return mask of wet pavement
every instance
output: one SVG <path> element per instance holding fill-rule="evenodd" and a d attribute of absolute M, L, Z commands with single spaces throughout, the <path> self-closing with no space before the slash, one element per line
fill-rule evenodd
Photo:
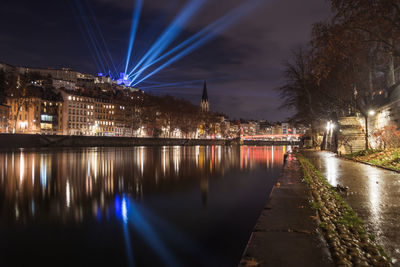
<path fill-rule="evenodd" d="M 303 153 L 327 179 L 330 184 L 334 186 L 338 184 L 349 187 L 348 193 L 342 194 L 344 199 L 363 220 L 369 233 L 375 236 L 377 243 L 380 244 L 391 257 L 395 266 L 400 266 L 400 225 L 399 221 L 400 217 L 400 174 L 392 171 L 386 170 L 360 163 L 355 162 L 337 157 L 334 153 L 318 151 L 303 151 Z"/>
<path fill-rule="evenodd" d="M 316 212 L 310 207 L 309 203 L 310 195 L 306 185 L 302 180 L 303 175 L 295 156 L 290 155 L 277 184 L 273 189 L 269 199 L 261 215 L 258 220 L 239 266 L 290 266 L 327 267 L 334 266 L 328 247 L 318 230 L 318 225 L 316 219 Z"/>

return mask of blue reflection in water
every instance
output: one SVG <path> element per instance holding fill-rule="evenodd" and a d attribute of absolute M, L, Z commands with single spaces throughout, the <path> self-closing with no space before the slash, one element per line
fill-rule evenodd
<path fill-rule="evenodd" d="M 184 234 L 184 233 L 174 226 L 158 216 L 148 208 L 143 205 L 138 204 L 137 202 L 136 207 L 142 215 L 145 218 L 154 225 L 165 238 L 169 240 L 167 242 L 175 245 L 186 252 L 191 254 L 195 257 L 197 256 L 201 261 L 200 257 L 206 257 L 211 259 L 212 255 L 207 255 L 206 251 L 191 239 Z"/>
<path fill-rule="evenodd" d="M 128 263 L 128 266 L 131 267 L 135 266 L 134 262 L 134 258 L 131 241 L 130 238 L 130 234 L 128 226 L 127 205 L 126 197 L 123 194 L 122 201 L 118 195 L 116 195 L 114 203 L 116 217 L 121 220 L 122 220 L 123 224 L 124 241 L 125 241 L 126 254 Z"/>
<path fill-rule="evenodd" d="M 97 209 L 97 221 L 100 222 L 101 220 L 101 210 L 99 206 Z"/>
<path fill-rule="evenodd" d="M 127 226 L 128 222 L 135 229 L 138 234 L 140 234 L 145 242 L 154 249 L 154 250 L 160 257 L 165 265 L 170 266 L 180 266 L 176 260 L 171 254 L 168 250 L 166 246 L 152 227 L 147 221 L 140 210 L 138 208 L 133 200 L 130 200 L 123 194 L 122 199 L 117 195 L 114 202 L 115 206 L 115 213 L 117 218 L 123 222 L 124 234 L 126 248 L 129 266 L 133 266 L 133 253 L 130 239 L 129 230 Z"/>
<path fill-rule="evenodd" d="M 120 195 L 116 195 L 115 197 L 114 204 L 115 212 L 117 219 L 121 219 L 122 217 L 122 212 L 121 214 L 122 207 L 121 200 L 119 196 Z"/>

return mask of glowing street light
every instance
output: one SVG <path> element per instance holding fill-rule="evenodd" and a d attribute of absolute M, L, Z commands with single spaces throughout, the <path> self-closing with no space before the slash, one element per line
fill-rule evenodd
<path fill-rule="evenodd" d="M 326 130 L 328 131 L 332 131 L 335 127 L 335 125 L 332 121 L 328 121 L 326 126 Z"/>
<path fill-rule="evenodd" d="M 368 114 L 371 116 L 374 116 L 376 114 L 374 110 L 369 110 Z"/>

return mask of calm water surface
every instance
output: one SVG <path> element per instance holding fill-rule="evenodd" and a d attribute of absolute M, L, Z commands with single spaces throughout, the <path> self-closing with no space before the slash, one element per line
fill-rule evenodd
<path fill-rule="evenodd" d="M 237 266 L 255 223 L 281 170 L 286 147 L 247 147 L 199 146 L 192 147 L 83 148 L 77 149 L 20 150 L 11 152 L 0 152 L 0 266 L 204 266 Z"/>

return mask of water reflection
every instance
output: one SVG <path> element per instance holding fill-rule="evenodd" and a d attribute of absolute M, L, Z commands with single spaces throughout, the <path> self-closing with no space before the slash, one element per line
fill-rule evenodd
<path fill-rule="evenodd" d="M 326 167 L 326 178 L 331 185 L 333 186 L 337 186 L 338 182 L 338 175 L 339 165 L 338 160 L 335 155 L 327 155 L 324 159 L 325 162 L 324 163 Z"/>
<path fill-rule="evenodd" d="M 368 187 L 370 211 L 371 215 L 371 219 L 374 223 L 372 226 L 375 232 L 381 232 L 382 227 L 383 225 L 382 216 L 381 197 L 383 193 L 381 189 L 381 185 L 376 182 L 380 180 L 380 170 L 376 168 L 370 167 L 363 170 L 363 175 L 369 179 L 367 183 Z"/>
<path fill-rule="evenodd" d="M 158 187 L 165 188 L 173 185 L 182 186 L 195 180 L 200 180 L 200 187 L 203 206 L 207 201 L 207 196 L 209 189 L 209 177 L 214 174 L 222 175 L 229 170 L 237 169 L 250 170 L 261 165 L 269 168 L 281 164 L 285 147 L 240 147 L 242 148 L 214 146 L 208 147 L 198 146 L 196 147 L 173 147 L 151 148 L 138 147 L 132 148 L 98 148 L 78 150 L 64 150 L 53 153 L 28 151 L 21 151 L 0 154 L 0 198 L 2 218 L 11 219 L 9 214 L 15 214 L 14 219 L 24 222 L 36 216 L 45 217 L 51 216 L 61 220 L 72 219 L 81 222 L 84 216 L 93 216 L 101 218 L 108 213 L 115 195 L 129 194 L 136 199 L 142 198 L 144 194 L 154 192 Z M 51 212 L 43 207 L 50 206 Z M 14 208 L 14 212 L 10 212 L 10 208 Z"/>
<path fill-rule="evenodd" d="M 51 266 L 58 265 L 43 255 L 44 251 L 56 258 L 64 258 L 72 267 L 77 260 L 84 265 L 115 266 L 178 266 L 232 266 L 237 264 L 256 221 L 280 172 L 286 147 L 227 147 L 223 146 L 171 147 L 154 147 L 26 150 L 0 153 L 0 252 L 1 264 L 21 259 L 20 265 L 28 265 L 23 258 L 16 258 L 12 254 L 20 251 L 29 252 L 36 260 L 26 257 L 32 265 Z M 60 239 L 69 250 L 60 250 L 53 246 Z M 37 247 L 38 238 L 45 240 Z M 83 258 L 80 251 L 86 251 Z"/>

